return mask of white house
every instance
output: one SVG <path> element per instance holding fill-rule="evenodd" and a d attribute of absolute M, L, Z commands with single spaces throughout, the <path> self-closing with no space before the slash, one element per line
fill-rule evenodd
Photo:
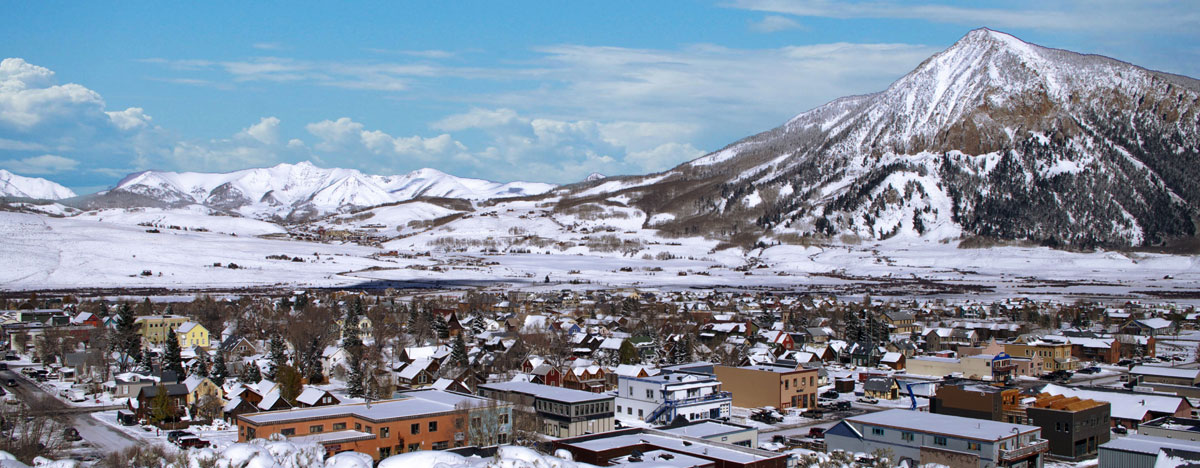
<path fill-rule="evenodd" d="M 688 420 L 709 419 L 723 419 L 729 417 L 732 400 L 732 394 L 721 390 L 721 383 L 715 376 L 682 372 L 674 372 L 645 377 L 618 376 L 618 395 L 616 399 L 617 418 L 663 423 L 670 422 L 678 416 L 685 416 Z"/>

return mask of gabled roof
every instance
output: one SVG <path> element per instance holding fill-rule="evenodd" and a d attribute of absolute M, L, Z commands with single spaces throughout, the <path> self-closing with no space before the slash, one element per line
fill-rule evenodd
<path fill-rule="evenodd" d="M 306 387 L 302 393 L 296 398 L 297 402 L 312 406 L 319 402 L 322 397 L 328 394 L 332 396 L 329 392 L 313 387 Z M 340 399 L 334 397 L 336 402 L 340 404 Z"/>

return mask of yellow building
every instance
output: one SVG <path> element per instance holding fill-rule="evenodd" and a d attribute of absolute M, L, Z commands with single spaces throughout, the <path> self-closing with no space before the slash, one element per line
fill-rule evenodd
<path fill-rule="evenodd" d="M 209 333 L 207 329 L 198 323 L 189 321 L 181 325 L 175 330 L 181 348 L 199 347 L 204 348 L 209 348 Z"/>
<path fill-rule="evenodd" d="M 160 345 L 166 342 L 170 334 L 170 331 L 176 329 L 188 321 L 188 317 L 173 315 L 153 315 L 138 317 L 135 321 L 135 325 L 139 326 L 139 333 L 146 342 L 152 345 Z"/>
<path fill-rule="evenodd" d="M 1080 367 L 1079 359 L 1072 355 L 1072 345 L 1064 342 L 1052 342 L 1029 336 L 1023 335 L 1012 342 L 1004 344 L 1005 352 L 1014 358 L 1031 358 L 1035 356 L 1040 357 L 1043 362 L 1043 370 L 1048 371 L 1066 370 L 1073 371 Z"/>

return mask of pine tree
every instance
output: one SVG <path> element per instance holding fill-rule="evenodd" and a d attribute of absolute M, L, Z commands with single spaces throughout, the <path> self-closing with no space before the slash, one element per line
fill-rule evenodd
<path fill-rule="evenodd" d="M 185 375 L 182 363 L 181 350 L 176 333 L 172 329 L 168 336 L 166 344 L 162 363 L 164 371 L 174 371 L 179 378 L 183 379 Z"/>
<path fill-rule="evenodd" d="M 268 364 L 267 372 L 265 376 L 268 380 L 275 380 L 277 375 L 278 369 L 282 366 L 286 364 L 286 351 L 284 341 L 280 335 L 276 334 L 271 337 L 269 345 Z"/>
<path fill-rule="evenodd" d="M 342 345 L 348 354 L 347 365 L 348 369 L 347 376 L 347 392 L 351 397 L 360 398 L 365 396 L 363 358 L 364 348 L 357 325 L 359 318 L 358 312 L 361 311 L 361 300 L 356 298 L 346 316 L 343 325 L 343 334 Z"/>
<path fill-rule="evenodd" d="M 203 377 L 210 377 L 209 360 L 207 352 L 200 350 L 197 354 L 197 359 L 195 365 L 194 363 L 193 375 L 197 375 Z"/>
<path fill-rule="evenodd" d="M 302 362 L 302 372 L 311 384 L 319 383 L 325 381 L 324 371 L 320 360 L 323 350 L 318 339 L 313 337 L 308 347 L 308 351 L 304 354 L 304 358 Z"/>
<path fill-rule="evenodd" d="M 256 363 L 252 362 L 245 366 L 241 379 L 244 383 L 253 384 L 263 381 L 260 369 Z"/>
<path fill-rule="evenodd" d="M 629 340 L 623 340 L 618 351 L 621 364 L 636 364 L 641 360 L 637 349 Z"/>
<path fill-rule="evenodd" d="M 215 360 L 210 377 L 211 380 L 219 386 L 223 386 L 228 376 L 228 370 L 224 353 L 218 351 Z"/>
<path fill-rule="evenodd" d="M 451 356 L 451 361 L 456 365 L 460 365 L 465 366 L 467 363 L 469 358 L 466 345 L 463 337 L 460 332 L 456 337 L 452 344 Z"/>
<path fill-rule="evenodd" d="M 122 303 L 119 309 L 117 323 L 115 344 L 116 350 L 121 354 L 121 370 L 127 370 L 130 362 L 140 362 L 142 358 L 142 341 L 136 325 L 136 318 L 131 307 L 128 303 Z"/>
<path fill-rule="evenodd" d="M 434 318 L 433 327 L 435 331 L 437 336 L 440 340 L 444 340 L 449 338 L 449 327 L 442 315 L 443 314 L 438 313 Z"/>
<path fill-rule="evenodd" d="M 150 350 L 139 349 L 137 354 L 139 367 L 144 374 L 154 374 L 154 365 Z"/>

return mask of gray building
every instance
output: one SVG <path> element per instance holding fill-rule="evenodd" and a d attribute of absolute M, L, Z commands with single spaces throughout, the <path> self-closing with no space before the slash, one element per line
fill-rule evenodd
<path fill-rule="evenodd" d="M 877 451 L 891 451 L 896 461 L 908 459 L 921 465 L 935 463 L 955 467 L 993 468 L 998 467 L 1041 468 L 1044 455 L 1049 449 L 1048 441 L 1042 438 L 1041 427 L 905 410 L 895 409 L 886 411 L 847 418 L 826 432 L 826 443 L 829 450 L 842 450 L 848 452 L 873 453 Z"/>
<path fill-rule="evenodd" d="M 516 406 L 515 410 L 535 413 L 539 419 L 542 433 L 554 437 L 571 437 L 588 434 L 610 431 L 614 429 L 614 396 L 610 394 L 603 394 L 519 381 L 478 384 L 479 396 L 512 402 Z"/>
<path fill-rule="evenodd" d="M 1176 439 L 1171 439 L 1137 434 L 1133 434 L 1128 436 L 1114 439 L 1104 444 L 1099 447 L 1099 463 L 1098 468 L 1155 468 L 1161 457 L 1165 463 L 1174 459 L 1190 460 L 1194 463 L 1200 462 L 1200 442 Z M 1168 463 L 1161 466 L 1177 466 L 1177 464 Z"/>
<path fill-rule="evenodd" d="M 1200 442 L 1200 420 L 1196 419 L 1184 418 L 1165 416 L 1141 424 L 1138 429 L 1138 433 L 1143 435 L 1173 439 L 1178 439 L 1196 442 Z"/>

